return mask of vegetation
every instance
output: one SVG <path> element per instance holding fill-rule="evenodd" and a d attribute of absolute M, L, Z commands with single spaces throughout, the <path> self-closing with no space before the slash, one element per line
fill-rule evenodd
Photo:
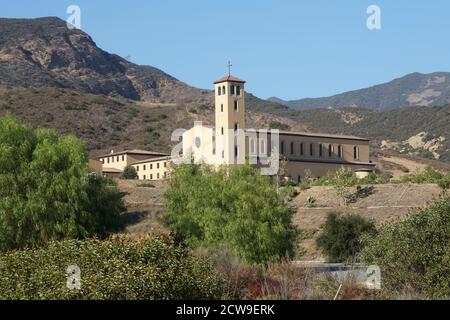
<path fill-rule="evenodd" d="M 209 261 L 204 258 L 192 256 L 186 249 L 176 245 L 166 236 L 145 237 L 134 240 L 123 237 L 116 237 L 104 241 L 94 240 L 69 240 L 51 243 L 39 249 L 14 251 L 5 253 L 0 256 L 0 299 L 5 300 L 30 299 L 34 300 L 49 299 L 65 300 L 84 299 L 118 300 L 139 299 L 145 300 L 208 299 L 220 299 L 222 295 L 222 282 Z M 81 272 L 80 290 L 67 288 L 68 275 L 65 273 L 70 265 L 77 265 Z"/>
<path fill-rule="evenodd" d="M 285 204 L 268 177 L 260 175 L 259 171 L 250 165 L 245 165 L 237 167 L 222 167 L 218 171 L 206 165 L 184 165 L 176 167 L 171 175 L 170 185 L 165 195 L 166 214 L 165 221 L 187 244 L 193 247 L 204 247 L 209 248 L 224 245 L 240 255 L 246 262 L 254 264 L 266 264 L 272 261 L 277 261 L 293 255 L 296 232 L 291 222 L 293 213 Z"/>
<path fill-rule="evenodd" d="M 345 262 L 351 260 L 353 260 L 362 248 L 361 236 L 369 234 L 371 236 L 376 235 L 376 229 L 374 223 L 358 215 L 347 215 L 339 216 L 335 213 L 330 213 L 327 217 L 326 221 L 322 227 L 321 233 L 317 240 L 317 245 L 324 253 L 326 255 L 329 262 Z"/>
<path fill-rule="evenodd" d="M 87 154 L 81 142 L 73 136 L 60 136 L 52 130 L 34 130 L 18 123 L 10 114 L 0 119 L 0 250 L 12 249 L 27 246 L 41 245 L 48 241 L 70 238 L 83 238 L 91 236 L 106 237 L 110 231 L 116 231 L 120 225 L 120 214 L 123 208 L 120 196 L 114 187 L 109 186 L 107 181 L 100 177 L 88 177 Z"/>
<path fill-rule="evenodd" d="M 428 207 L 419 210 L 405 219 L 384 226 L 376 237 L 370 237 L 365 240 L 366 245 L 360 255 L 363 262 L 379 265 L 382 271 L 383 283 L 387 290 L 394 292 L 400 292 L 406 289 L 411 289 L 420 293 L 429 298 L 450 298 L 450 198 L 446 196 L 435 200 Z"/>
<path fill-rule="evenodd" d="M 129 165 L 125 167 L 122 175 L 123 179 L 129 180 L 133 180 L 138 178 L 138 175 L 136 170 L 133 166 Z"/>
<path fill-rule="evenodd" d="M 443 189 L 448 189 L 450 186 L 450 173 L 444 173 L 436 170 L 429 166 L 422 170 L 419 170 L 413 174 L 405 175 L 400 178 L 400 182 L 405 183 L 416 183 L 420 184 L 425 183 L 434 183 L 439 185 Z"/>
<path fill-rule="evenodd" d="M 372 172 L 366 177 L 361 179 L 357 178 L 355 174 L 351 170 L 342 167 L 339 171 L 335 173 L 331 173 L 331 172 L 324 176 L 315 180 L 311 181 L 310 186 L 329 186 L 344 185 L 349 187 L 354 186 L 362 185 L 385 184 L 389 182 L 389 177 L 382 175 L 377 174 Z"/>

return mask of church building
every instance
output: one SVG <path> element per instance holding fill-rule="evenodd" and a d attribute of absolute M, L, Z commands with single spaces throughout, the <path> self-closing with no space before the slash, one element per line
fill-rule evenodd
<path fill-rule="evenodd" d="M 300 182 L 304 179 L 315 178 L 323 176 L 330 172 L 334 172 L 343 166 L 355 172 L 358 176 L 362 177 L 373 171 L 375 166 L 369 159 L 369 139 L 351 136 L 259 129 L 247 129 L 245 119 L 246 114 L 245 103 L 245 81 L 230 74 L 214 82 L 215 88 L 215 127 L 206 126 L 197 121 L 194 126 L 182 134 L 182 150 L 179 154 L 172 156 L 137 150 L 109 155 L 104 155 L 98 158 L 103 164 L 103 172 L 107 175 L 108 170 L 116 173 L 123 170 L 127 164 L 136 168 L 140 180 L 161 180 L 167 178 L 170 166 L 180 162 L 180 159 L 215 165 L 238 165 L 249 161 L 259 167 L 276 168 L 269 175 L 279 174 L 295 182 Z M 112 163 L 110 158 L 123 161 Z"/>

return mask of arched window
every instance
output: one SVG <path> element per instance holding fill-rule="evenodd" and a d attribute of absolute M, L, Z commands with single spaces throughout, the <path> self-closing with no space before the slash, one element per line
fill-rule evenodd
<path fill-rule="evenodd" d="M 314 155 L 314 147 L 313 143 L 310 143 L 310 156 L 313 157 Z"/>
<path fill-rule="evenodd" d="M 343 149 L 342 145 L 339 145 L 338 148 L 338 157 L 342 159 L 343 157 Z"/>
<path fill-rule="evenodd" d="M 291 142 L 290 147 L 290 154 L 293 155 L 295 154 L 294 142 Z"/>
<path fill-rule="evenodd" d="M 304 154 L 304 143 L 300 143 L 300 155 L 303 156 Z"/>
<path fill-rule="evenodd" d="M 226 93 L 226 87 L 224 86 L 222 86 L 222 94 L 225 95 Z"/>
<path fill-rule="evenodd" d="M 221 104 L 221 112 L 223 112 L 224 111 L 223 104 Z"/>
<path fill-rule="evenodd" d="M 237 100 L 235 100 L 234 103 L 234 111 L 237 112 L 239 111 L 239 105 Z"/>
<path fill-rule="evenodd" d="M 330 159 L 333 155 L 334 151 L 333 145 L 329 144 L 328 149 L 328 155 Z"/>
<path fill-rule="evenodd" d="M 231 88 L 231 90 L 230 94 L 233 95 L 235 94 L 235 86 L 233 85 L 232 84 L 230 90 Z"/>
<path fill-rule="evenodd" d="M 222 91 L 220 85 L 218 88 L 218 95 L 220 96 Z"/>
<path fill-rule="evenodd" d="M 323 157 L 323 144 L 319 144 L 319 157 Z"/>
<path fill-rule="evenodd" d="M 239 97 L 241 93 L 241 87 L 239 86 L 238 85 L 236 89 L 236 93 Z"/>

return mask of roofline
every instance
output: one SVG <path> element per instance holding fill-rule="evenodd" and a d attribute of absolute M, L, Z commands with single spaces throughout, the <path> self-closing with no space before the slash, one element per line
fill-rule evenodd
<path fill-rule="evenodd" d="M 130 165 L 144 164 L 145 163 L 157 162 L 165 160 L 171 160 L 172 157 L 170 156 L 165 156 L 167 157 L 151 158 L 147 159 L 138 161 L 136 162 L 130 163 Z"/>
<path fill-rule="evenodd" d="M 217 84 L 225 82 L 232 82 L 245 84 L 247 82 L 243 80 L 237 80 L 221 79 L 223 80 L 218 80 L 213 83 L 216 84 Z"/>
<path fill-rule="evenodd" d="M 96 158 L 101 158 L 113 156 L 128 154 L 135 155 L 147 155 L 164 156 L 168 156 L 167 154 L 149 151 L 143 151 L 145 150 L 140 151 L 126 150 L 124 151 L 107 154 L 100 155 Z"/>
<path fill-rule="evenodd" d="M 317 133 L 319 134 L 311 133 L 297 132 L 283 131 L 279 131 L 279 135 L 282 136 L 282 135 L 287 136 L 302 136 L 306 137 L 327 138 L 337 139 L 348 140 L 353 140 L 366 141 L 370 142 L 371 140 L 370 139 L 353 136 L 337 135 L 327 134 L 323 134 Z M 258 132 L 258 130 L 251 129 L 247 129 L 244 131 L 254 131 Z M 272 131 L 268 130 L 267 129 L 267 134 L 270 135 Z"/>
<path fill-rule="evenodd" d="M 119 169 L 113 168 L 102 168 L 102 172 L 118 173 L 122 173 L 124 171 Z"/>

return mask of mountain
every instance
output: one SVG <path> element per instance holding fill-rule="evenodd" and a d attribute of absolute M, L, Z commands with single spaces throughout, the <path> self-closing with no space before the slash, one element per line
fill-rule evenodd
<path fill-rule="evenodd" d="M 329 97 L 317 98 L 309 98 L 287 101 L 277 98 L 270 98 L 269 101 L 279 103 L 292 108 L 302 110 L 306 109 L 329 108 L 356 107 L 368 108 L 376 110 L 384 110 L 415 106 L 436 106 L 450 104 L 450 73 L 446 72 L 437 72 L 428 74 L 417 73 L 413 73 L 386 83 L 359 90 L 351 91 Z"/>
<path fill-rule="evenodd" d="M 100 49 L 89 35 L 79 30 L 69 30 L 64 20 L 52 17 L 33 19 L 0 19 L 0 117 L 9 111 L 22 121 L 34 127 L 47 127 L 54 128 L 63 133 L 73 133 L 82 139 L 94 155 L 111 149 L 136 148 L 170 152 L 170 133 L 177 128 L 190 128 L 197 119 L 212 125 L 214 117 L 214 92 L 193 87 L 154 67 L 137 65 Z M 254 127 L 268 127 L 273 123 L 282 123 L 294 130 L 310 130 L 308 128 L 287 118 L 266 114 L 264 110 L 283 110 L 287 107 L 272 102 L 260 99 L 246 92 L 247 110 L 247 124 Z"/>
<path fill-rule="evenodd" d="M 157 103 L 177 103 L 181 105 L 207 105 L 212 109 L 214 102 L 214 91 L 195 88 L 154 67 L 134 64 L 117 55 L 106 52 L 99 48 L 89 35 L 80 30 L 69 30 L 65 21 L 55 17 L 46 17 L 35 19 L 0 19 L 0 87 L 9 88 L 52 87 L 70 89 L 93 94 L 100 94 L 115 97 L 121 97 L 137 101 L 143 101 Z M 254 97 L 253 103 L 275 107 L 275 103 Z"/>

